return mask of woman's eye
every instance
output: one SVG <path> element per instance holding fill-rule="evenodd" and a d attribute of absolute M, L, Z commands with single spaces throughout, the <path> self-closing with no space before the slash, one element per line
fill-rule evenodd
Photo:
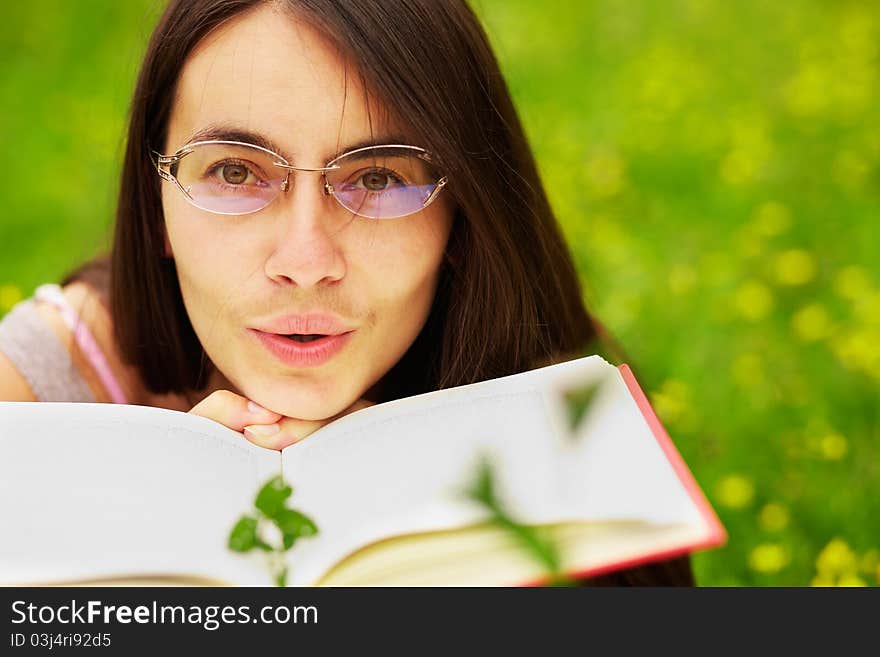
<path fill-rule="evenodd" d="M 243 184 L 248 179 L 249 171 L 246 166 L 239 164 L 226 164 L 222 166 L 221 173 L 223 180 L 227 183 L 235 185 Z"/>
<path fill-rule="evenodd" d="M 377 192 L 384 191 L 393 185 L 403 182 L 397 177 L 389 172 L 379 171 L 371 171 L 361 175 L 361 183 L 368 191 Z"/>
<path fill-rule="evenodd" d="M 218 162 L 210 166 L 205 173 L 205 177 L 217 184 L 224 184 L 235 187 L 253 186 L 260 187 L 264 184 L 252 165 L 245 162 L 239 162 L 226 160 Z"/>

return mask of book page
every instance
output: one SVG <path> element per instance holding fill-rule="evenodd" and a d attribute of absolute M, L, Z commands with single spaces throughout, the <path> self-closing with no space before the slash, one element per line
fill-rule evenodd
<path fill-rule="evenodd" d="M 558 456 L 561 437 L 546 401 L 546 391 L 553 380 L 574 368 L 596 374 L 614 368 L 597 356 L 493 380 L 415 396 L 364 409 L 329 424 L 300 443 L 285 449 L 282 456 L 284 476 L 294 489 L 291 505 L 313 517 L 319 527 L 320 535 L 296 545 L 291 552 L 292 583 L 313 583 L 328 567 L 359 546 L 394 535 L 462 527 L 485 519 L 485 510 L 467 499 L 463 491 L 475 480 L 480 455 L 488 455 L 495 471 L 498 496 L 520 521 L 552 522 L 565 515 L 563 471 Z"/>
<path fill-rule="evenodd" d="M 617 369 L 615 368 L 603 376 L 591 406 L 564 446 L 560 456 L 564 467 L 565 497 L 571 517 L 595 521 L 616 520 L 646 521 L 657 524 L 702 523 L 702 516 L 660 446 Z M 559 394 L 548 397 L 548 404 L 556 408 L 555 414 L 559 419 L 563 415 L 562 398 Z"/>
<path fill-rule="evenodd" d="M 240 435 L 211 420 L 176 411 L 132 405 L 72 403 L 0 402 L 0 517 L 4 527 L 0 550 L 0 584 L 33 584 L 132 576 L 175 575 L 202 577 L 255 585 L 271 583 L 263 569 L 226 548 L 227 535 L 241 513 L 249 510 L 259 486 L 281 468 L 278 453 L 254 446 Z"/>

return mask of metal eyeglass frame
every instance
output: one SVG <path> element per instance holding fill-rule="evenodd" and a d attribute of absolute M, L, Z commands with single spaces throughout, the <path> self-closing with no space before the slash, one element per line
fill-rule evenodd
<path fill-rule="evenodd" d="M 198 207 L 191 196 L 171 172 L 171 167 L 193 151 L 195 147 L 203 145 L 228 145 L 241 146 L 258 150 L 276 159 L 274 165 L 286 170 L 286 175 L 280 186 L 280 192 L 287 192 L 290 187 L 289 180 L 291 171 L 316 172 L 321 173 L 324 194 L 333 197 L 339 205 L 349 211 L 355 212 L 348 208 L 335 196 L 333 187 L 327 179 L 326 173 L 340 168 L 336 163 L 349 156 L 365 151 L 384 148 L 400 148 L 412 151 L 423 160 L 431 163 L 431 154 L 421 147 L 399 144 L 379 144 L 351 150 L 335 157 L 323 167 L 300 167 L 289 164 L 285 158 L 273 151 L 251 143 L 225 140 L 208 140 L 188 143 L 169 156 L 152 151 L 155 167 L 160 177 L 167 181 L 174 183 L 192 205 L 204 211 L 222 215 L 240 215 L 253 214 L 267 208 L 279 195 L 277 194 L 264 206 L 256 210 L 241 213 L 219 212 Z M 448 181 L 447 176 L 442 176 L 437 182 L 435 187 L 420 208 L 404 215 L 388 218 L 397 218 L 408 216 L 425 208 L 434 201 Z"/>

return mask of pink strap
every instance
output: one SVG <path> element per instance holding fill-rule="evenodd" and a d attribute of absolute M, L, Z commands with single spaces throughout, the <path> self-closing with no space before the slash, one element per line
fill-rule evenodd
<path fill-rule="evenodd" d="M 96 371 L 101 381 L 114 403 L 127 404 L 127 399 L 117 379 L 113 373 L 91 332 L 68 302 L 60 287 L 55 284 L 46 284 L 38 287 L 34 294 L 35 298 L 52 304 L 58 309 L 65 323 L 71 331 L 80 348 Z"/>

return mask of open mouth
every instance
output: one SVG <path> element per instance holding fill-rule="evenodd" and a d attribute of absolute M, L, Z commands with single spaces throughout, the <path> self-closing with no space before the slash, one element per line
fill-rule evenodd
<path fill-rule="evenodd" d="M 248 330 L 277 358 L 284 363 L 296 367 L 314 367 L 325 363 L 345 347 L 357 331 L 353 330 L 338 334 L 284 334 L 267 332 L 254 329 Z"/>
<path fill-rule="evenodd" d="M 301 343 L 311 342 L 329 336 L 322 334 L 289 334 L 282 336 L 293 340 Z"/>

